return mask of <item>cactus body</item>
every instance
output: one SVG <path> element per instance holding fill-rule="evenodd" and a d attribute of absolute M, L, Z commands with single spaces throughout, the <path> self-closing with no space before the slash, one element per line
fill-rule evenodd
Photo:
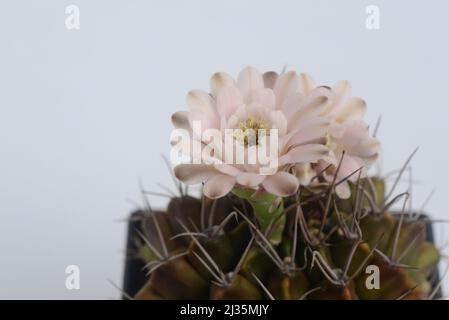
<path fill-rule="evenodd" d="M 263 221 L 259 220 L 250 196 L 240 197 L 233 194 L 215 201 L 187 196 L 171 199 L 166 212 L 147 212 L 142 221 L 143 235 L 137 240 L 140 246 L 139 257 L 147 263 L 148 281 L 134 298 L 139 299 L 339 299 L 347 300 L 360 299 L 427 299 L 431 294 L 430 276 L 439 261 L 439 253 L 432 244 L 426 241 L 425 221 L 409 215 L 392 214 L 385 202 L 383 181 L 379 179 L 365 180 L 357 182 L 362 193 L 357 191 L 354 183 L 351 199 L 340 200 L 331 188 L 317 187 L 285 199 L 282 206 L 277 206 L 274 211 L 280 218 L 271 222 L 267 217 L 267 211 L 263 211 Z M 372 288 L 375 275 L 368 270 L 379 270 L 378 288 Z"/>

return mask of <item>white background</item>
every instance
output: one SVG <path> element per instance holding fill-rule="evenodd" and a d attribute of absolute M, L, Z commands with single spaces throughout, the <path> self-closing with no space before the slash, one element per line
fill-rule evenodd
<path fill-rule="evenodd" d="M 413 175 L 416 181 L 413 200 L 417 209 L 434 187 L 436 192 L 427 209 L 434 217 L 447 218 L 449 169 L 448 135 L 449 101 L 449 1 L 390 1 L 228 1 L 92 1 L 2 1 L 0 6 L 0 298 L 79 298 L 98 299 L 119 298 L 119 293 L 107 280 L 121 285 L 125 231 L 124 219 L 135 207 L 127 198 L 140 203 L 139 178 L 148 189 L 157 190 L 156 183 L 172 184 L 159 154 L 168 154 L 168 139 L 171 128 L 169 117 L 175 110 L 185 109 L 185 94 L 192 88 L 207 89 L 210 75 L 216 71 L 227 71 L 235 76 L 242 67 L 251 65 L 263 70 L 281 70 L 283 66 L 311 74 L 318 83 L 331 85 L 341 79 L 351 80 L 354 95 L 363 97 L 369 104 L 368 121 L 373 125 L 380 114 L 383 118 L 379 135 L 383 144 L 383 172 L 400 167 L 416 146 L 421 147 L 413 162 Z M 78 5 L 81 13 L 81 30 L 72 32 L 65 28 L 65 7 L 70 4 Z M 65 267 L 71 263 L 81 267 L 81 289 L 69 291 L 65 288 Z M 369 3 L 380 6 L 380 30 L 369 30 L 365 27 L 366 7 Z M 443 244 L 447 227 L 438 225 L 437 240 Z M 153 198 L 153 206 L 163 206 L 164 200 Z"/>

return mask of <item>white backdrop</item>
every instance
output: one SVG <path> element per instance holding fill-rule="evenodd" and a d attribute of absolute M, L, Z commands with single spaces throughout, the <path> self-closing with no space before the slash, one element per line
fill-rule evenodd
<path fill-rule="evenodd" d="M 354 95 L 363 97 L 369 104 L 368 119 L 373 125 L 379 115 L 383 117 L 379 135 L 383 143 L 383 170 L 388 171 L 400 166 L 417 145 L 421 147 L 413 162 L 413 175 L 416 180 L 413 199 L 418 208 L 433 188 L 437 190 L 427 209 L 434 217 L 446 218 L 449 152 L 447 148 L 449 105 L 449 20 L 449 2 L 400 0 L 392 1 L 264 1 L 258 0 L 236 1 L 138 1 L 74 0 L 23 1 L 3 0 L 0 7 L 0 298 L 117 298 L 120 294 L 107 280 L 121 284 L 125 230 L 123 220 L 135 206 L 128 199 L 139 202 L 139 178 L 147 188 L 157 190 L 156 182 L 172 183 L 159 154 L 168 154 L 169 118 L 174 111 L 185 108 L 185 94 L 192 88 L 207 88 L 210 75 L 216 71 L 226 71 L 234 75 L 247 64 L 263 70 L 288 68 L 310 73 L 320 84 L 331 84 L 341 79 L 351 80 Z M 65 287 L 65 267 L 71 264 L 79 265 L 81 272 L 81 289 L 68 291 Z M 67 30 L 65 9 L 71 3 L 80 8 L 80 30 Z M 380 30 L 368 30 L 365 25 L 367 5 L 378 5 L 380 9 Z M 436 237 L 442 246 L 448 228 L 439 224 Z M 153 198 L 153 206 L 164 206 L 164 200 Z"/>

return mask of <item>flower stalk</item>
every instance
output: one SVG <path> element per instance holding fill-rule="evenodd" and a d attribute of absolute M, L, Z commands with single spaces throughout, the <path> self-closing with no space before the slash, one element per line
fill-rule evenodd
<path fill-rule="evenodd" d="M 257 191 L 250 189 L 235 187 L 232 192 L 240 198 L 247 201 L 252 207 L 256 218 L 262 232 L 265 234 L 272 244 L 276 245 L 280 243 L 282 239 L 282 234 L 284 230 L 286 219 L 284 212 L 284 203 L 282 197 L 263 191 Z"/>

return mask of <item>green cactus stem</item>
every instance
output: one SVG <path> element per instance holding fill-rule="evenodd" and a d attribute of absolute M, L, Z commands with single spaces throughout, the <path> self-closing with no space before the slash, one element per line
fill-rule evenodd
<path fill-rule="evenodd" d="M 253 209 L 258 222 L 263 233 L 268 233 L 269 240 L 274 244 L 279 244 L 282 239 L 282 234 L 285 226 L 286 220 L 284 213 L 284 205 L 283 200 L 281 197 L 265 192 L 260 192 L 249 189 L 238 188 L 234 188 L 233 193 L 242 199 L 247 200 Z"/>

